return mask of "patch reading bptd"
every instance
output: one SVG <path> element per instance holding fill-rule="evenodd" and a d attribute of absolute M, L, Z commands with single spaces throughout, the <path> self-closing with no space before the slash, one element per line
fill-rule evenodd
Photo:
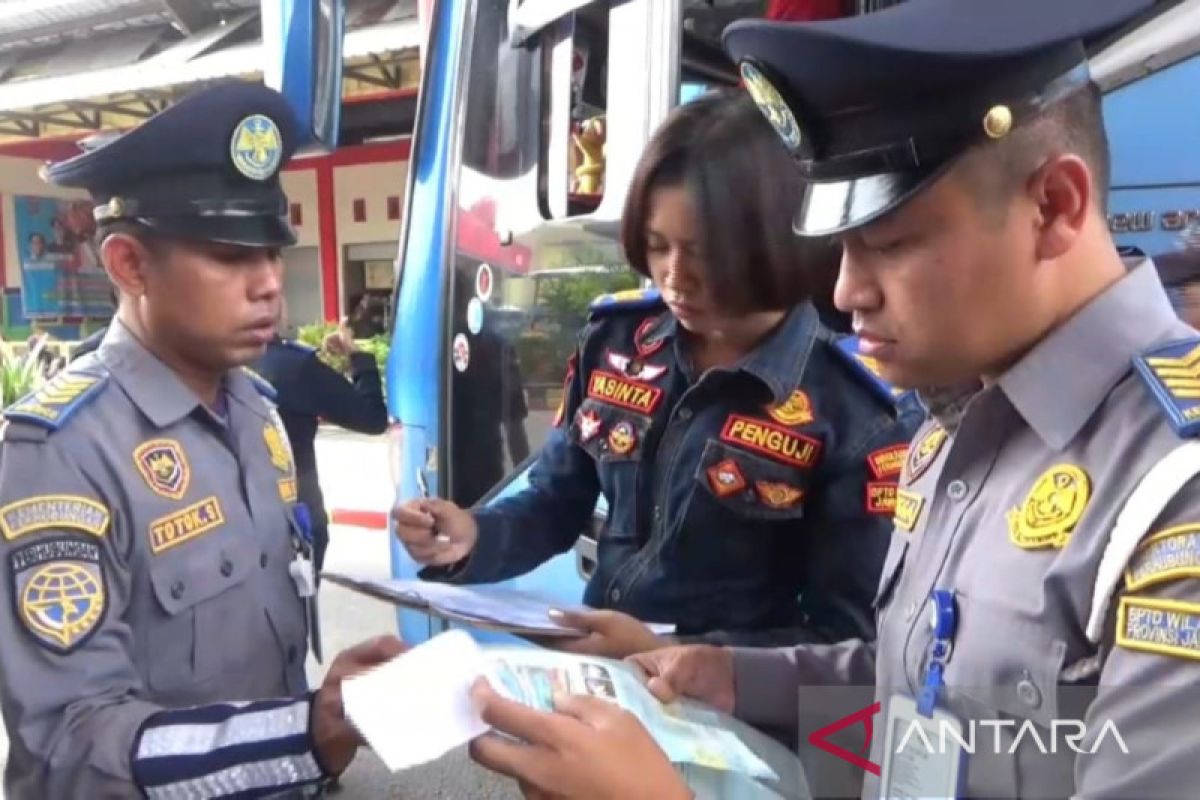
<path fill-rule="evenodd" d="M 1170 528 L 1156 533 L 1149 537 L 1139 546 L 1126 570 L 1126 585 L 1129 590 L 1136 590 L 1185 577 L 1200 577 L 1200 524 L 1190 524 Z"/>
<path fill-rule="evenodd" d="M 150 536 L 152 553 L 157 554 L 202 535 L 224 524 L 225 520 L 218 498 L 213 495 L 186 508 L 159 518 L 150 523 Z"/>
<path fill-rule="evenodd" d="M 1200 604 L 1196 604 L 1131 596 L 1125 596 L 1120 599 L 1116 636 L 1117 645 L 1127 649 L 1200 660 Z"/>
<path fill-rule="evenodd" d="M 720 436 L 722 441 L 758 452 L 774 460 L 798 467 L 812 467 L 816 462 L 821 446 L 821 441 L 765 421 L 731 413 L 727 418 Z"/>
<path fill-rule="evenodd" d="M 869 513 L 877 515 L 894 515 L 896 510 L 898 486 L 893 482 L 878 481 L 866 483 L 866 509 Z"/>
<path fill-rule="evenodd" d="M 42 495 L 29 497 L 0 508 L 0 530 L 6 539 L 11 541 L 32 532 L 51 529 L 66 529 L 79 530 L 97 536 L 103 536 L 108 527 L 110 516 L 108 509 L 99 503 L 86 497 L 71 495 Z"/>
<path fill-rule="evenodd" d="M 635 382 L 604 370 L 594 370 L 589 377 L 587 395 L 591 398 L 648 416 L 656 409 L 662 400 L 663 392 L 660 388 Z"/>

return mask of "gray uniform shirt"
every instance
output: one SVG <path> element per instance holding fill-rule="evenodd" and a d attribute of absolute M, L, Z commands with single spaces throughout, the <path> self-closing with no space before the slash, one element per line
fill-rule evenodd
<path fill-rule="evenodd" d="M 219 748 L 220 740 L 184 736 L 185 716 L 150 737 L 157 711 L 214 703 L 305 694 L 306 617 L 288 568 L 293 558 L 292 508 L 296 485 L 290 453 L 274 411 L 250 376 L 237 369 L 226 377 L 224 417 L 215 414 L 120 324 L 113 325 L 98 353 L 80 360 L 38 393 L 12 407 L 0 450 L 0 594 L 0 703 L 11 742 L 4 784 L 9 798 L 132 796 L 149 787 L 137 774 L 139 757 L 198 756 Z M 154 763 L 164 786 L 179 777 L 200 778 L 235 761 L 193 768 L 183 760 Z M 276 715 L 274 733 L 307 736 L 307 702 Z M 273 732 L 260 718 L 258 731 L 241 742 L 248 745 Z M 176 796 L 217 794 L 196 784 Z M 232 716 L 208 713 L 205 724 Z M 307 777 L 320 776 L 306 759 Z M 134 747 L 146 735 L 143 753 Z"/>
<path fill-rule="evenodd" d="M 923 398 L 932 415 L 911 443 L 898 497 L 895 529 L 878 596 L 878 645 L 858 641 L 785 650 L 741 650 L 735 655 L 738 715 L 759 723 L 790 724 L 796 720 L 795 686 L 873 683 L 886 715 L 890 696 L 918 693 L 932 642 L 930 595 L 935 588 L 955 591 L 959 624 L 946 670 L 942 707 L 962 722 L 1009 719 L 1017 723 L 999 730 L 1001 755 L 993 756 L 993 729 L 980 737 L 968 764 L 964 795 L 975 797 L 1192 797 L 1200 777 L 1200 740 L 1194 732 L 1200 706 L 1195 680 L 1200 676 L 1200 557 L 1200 494 L 1194 481 L 1185 485 L 1151 526 L 1110 608 L 1099 648 L 1085 635 L 1098 568 L 1118 515 L 1143 475 L 1182 442 L 1169 424 L 1167 412 L 1132 366 L 1135 357 L 1177 342 L 1168 352 L 1185 354 L 1174 368 L 1195 377 L 1197 333 L 1177 319 L 1151 265 L 1141 264 L 1053 332 L 993 385 Z M 1043 756 L 1054 720 L 1082 720 L 1088 733 L 1075 754 L 1058 736 L 1058 757 Z M 1026 719 L 1038 726 L 1042 746 L 1026 735 L 1009 755 L 1019 724 Z M 883 716 L 877 717 L 870 760 L 884 763 Z M 879 797 L 879 780 L 868 773 L 862 796 Z M 1104 723 L 1111 719 L 1130 755 L 1122 752 Z"/>

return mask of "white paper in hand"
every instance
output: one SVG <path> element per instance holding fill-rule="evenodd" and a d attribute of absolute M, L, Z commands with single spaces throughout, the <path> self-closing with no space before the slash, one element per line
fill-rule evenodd
<path fill-rule="evenodd" d="M 472 638 L 462 630 L 451 630 L 428 641 L 374 670 L 345 680 L 342 687 L 344 709 L 347 717 L 359 730 L 369 745 L 392 772 L 428 762 L 486 732 L 488 728 L 470 698 L 470 687 L 487 669 L 484 654 Z"/>

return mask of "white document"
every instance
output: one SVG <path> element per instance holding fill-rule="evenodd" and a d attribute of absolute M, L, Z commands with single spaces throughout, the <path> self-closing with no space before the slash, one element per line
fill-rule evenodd
<path fill-rule="evenodd" d="M 475 680 L 487 672 L 487 660 L 477 644 L 465 631 L 453 630 L 433 638 L 374 670 L 345 680 L 342 686 L 343 702 L 346 715 L 389 769 L 394 772 L 431 761 L 489 730 L 470 698 L 470 689 Z"/>

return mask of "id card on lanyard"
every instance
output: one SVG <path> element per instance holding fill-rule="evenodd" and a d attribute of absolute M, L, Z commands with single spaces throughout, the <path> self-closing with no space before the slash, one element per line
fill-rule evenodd
<path fill-rule="evenodd" d="M 322 650 L 319 613 L 317 605 L 315 578 L 313 566 L 313 542 L 311 516 L 306 504 L 298 501 L 291 509 L 293 559 L 289 566 L 289 573 L 296 586 L 297 593 L 304 603 L 313 653 L 318 663 L 322 663 Z"/>
<path fill-rule="evenodd" d="M 953 641 L 957 625 L 957 607 L 952 590 L 939 589 L 932 592 L 932 627 L 934 636 L 924 670 L 920 692 L 915 699 L 904 694 L 894 694 L 889 698 L 884 736 L 884 759 L 881 771 L 880 797 L 890 800 L 957 800 L 966 775 L 967 755 L 962 746 L 963 734 L 961 722 L 947 711 L 938 707 L 944 685 L 944 675 L 947 663 L 953 652 Z"/>

